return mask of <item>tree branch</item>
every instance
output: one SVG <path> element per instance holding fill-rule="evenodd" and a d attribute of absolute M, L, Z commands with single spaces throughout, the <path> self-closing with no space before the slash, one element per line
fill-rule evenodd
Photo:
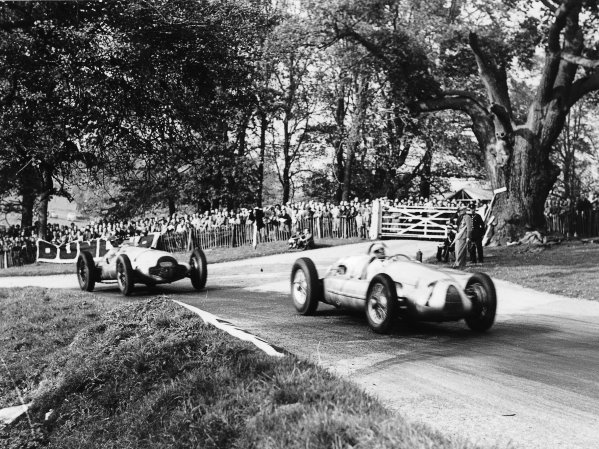
<path fill-rule="evenodd" d="M 479 117 L 486 116 L 488 113 L 484 106 L 472 98 L 472 94 L 466 93 L 466 95 L 462 94 L 456 95 L 454 90 L 449 92 L 439 97 L 437 97 L 412 103 L 411 108 L 419 112 L 429 112 L 445 110 L 460 110 L 466 113 L 472 117 Z"/>
<path fill-rule="evenodd" d="M 568 101 L 568 106 L 571 107 L 585 95 L 591 92 L 599 90 L 599 70 L 596 70 L 589 76 L 579 79 L 573 83 Z"/>
<path fill-rule="evenodd" d="M 586 68 L 594 69 L 599 67 L 599 60 L 595 60 L 565 52 L 561 54 L 561 58 L 566 61 Z"/>
<path fill-rule="evenodd" d="M 540 0 L 543 5 L 547 7 L 553 14 L 556 11 L 558 6 L 556 4 L 552 3 L 548 0 Z"/>
<path fill-rule="evenodd" d="M 485 86 L 491 103 L 501 105 L 511 117 L 512 112 L 507 83 L 507 76 L 504 68 L 500 67 L 493 63 L 488 56 L 483 53 L 476 33 L 470 31 L 469 36 L 469 44 L 475 56 L 480 76 Z"/>
<path fill-rule="evenodd" d="M 485 103 L 484 99 L 480 96 L 473 92 L 461 90 L 447 90 L 442 93 L 446 97 L 463 97 L 471 99 L 475 103 L 482 109 L 485 109 L 484 103 Z"/>
<path fill-rule="evenodd" d="M 555 81 L 560 67 L 561 57 L 561 34 L 567 24 L 568 16 L 573 13 L 577 14 L 583 0 L 564 0 L 558 8 L 554 11 L 555 18 L 548 32 L 548 43 L 546 51 L 546 59 L 537 94 L 537 101 L 542 105 L 546 104 L 552 96 Z"/>
<path fill-rule="evenodd" d="M 335 25 L 335 31 L 337 38 L 341 39 L 346 38 L 350 38 L 354 40 L 364 47 L 374 56 L 382 61 L 388 68 L 391 64 L 391 61 L 389 59 L 379 47 L 352 29 L 348 28 L 340 29 Z"/>

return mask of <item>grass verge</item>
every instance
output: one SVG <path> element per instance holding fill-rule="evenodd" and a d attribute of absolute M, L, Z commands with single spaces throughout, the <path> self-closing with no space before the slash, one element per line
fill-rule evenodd
<path fill-rule="evenodd" d="M 284 253 L 289 251 L 287 242 L 269 242 L 259 244 L 256 249 L 250 246 L 218 248 L 210 249 L 205 250 L 208 263 L 217 263 L 251 258 Z M 60 274 L 72 274 L 76 271 L 73 264 L 35 263 L 19 267 L 13 267 L 5 269 L 0 269 L 0 277 L 25 276 L 34 276 Z M 316 248 L 321 248 L 345 245 L 363 242 L 366 240 L 357 238 L 341 239 L 328 238 L 316 240 Z M 190 253 L 185 251 L 185 253 L 177 254 L 177 258 L 182 261 L 188 261 Z"/>
<path fill-rule="evenodd" d="M 599 245 L 580 241 L 570 241 L 548 246 L 521 245 L 515 246 L 489 247 L 484 249 L 485 260 L 483 264 L 468 264 L 465 271 L 483 271 L 495 278 L 508 281 L 540 291 L 576 298 L 599 301 L 599 277 L 596 270 L 599 265 Z"/>
<path fill-rule="evenodd" d="M 35 400 L 30 414 L 33 430 L 25 418 L 0 431 L 0 447 L 121 448 L 201 447 L 206 448 L 431 448 L 466 448 L 475 446 L 455 438 L 449 439 L 421 425 L 412 425 L 394 415 L 357 387 L 312 364 L 290 355 L 281 359 L 269 357 L 254 347 L 203 323 L 197 316 L 174 304 L 165 296 L 117 307 L 100 315 L 110 305 L 86 295 L 63 291 L 55 293 L 38 289 L 2 291 L 0 323 L 15 322 L 0 326 L 0 351 L 17 383 L 27 398 Z M 2 382 L 2 405 L 14 405 L 14 396 L 8 383 Z"/>

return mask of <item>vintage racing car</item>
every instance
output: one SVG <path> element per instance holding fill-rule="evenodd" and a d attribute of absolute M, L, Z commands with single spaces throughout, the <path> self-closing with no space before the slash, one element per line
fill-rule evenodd
<path fill-rule="evenodd" d="M 382 243 L 373 243 L 366 254 L 341 258 L 329 268 L 323 278 L 319 279 L 315 265 L 310 258 L 300 258 L 294 263 L 291 274 L 291 296 L 296 310 L 303 315 L 312 315 L 316 310 L 320 301 L 338 307 L 365 311 L 369 325 L 376 333 L 387 333 L 395 319 L 399 317 L 415 320 L 439 322 L 464 320 L 471 330 L 482 332 L 488 330 L 494 323 L 497 303 L 495 286 L 491 278 L 483 273 L 461 274 L 440 270 L 433 266 L 421 263 L 401 254 L 387 256 L 388 248 Z"/>
<path fill-rule="evenodd" d="M 77 275 L 80 287 L 83 291 L 93 291 L 96 282 L 103 282 L 116 281 L 121 292 L 125 295 L 131 295 L 135 283 L 141 283 L 151 287 L 158 284 L 171 283 L 189 277 L 194 288 L 200 290 L 205 287 L 207 276 L 207 264 L 205 255 L 200 248 L 196 248 L 191 254 L 189 263 L 179 263 L 171 253 L 161 250 L 161 235 L 157 233 L 151 233 L 132 242 L 127 241 L 110 249 L 106 254 L 101 257 L 94 258 L 90 252 L 85 251 L 80 254 L 76 263 Z"/>

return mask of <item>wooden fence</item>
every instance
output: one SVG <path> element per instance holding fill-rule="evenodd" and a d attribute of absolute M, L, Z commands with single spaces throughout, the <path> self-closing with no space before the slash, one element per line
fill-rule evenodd
<path fill-rule="evenodd" d="M 547 228 L 548 232 L 562 234 L 565 236 L 583 238 L 595 237 L 599 236 L 599 210 L 590 210 L 588 211 L 577 211 L 567 214 L 553 214 L 546 217 Z"/>
<path fill-rule="evenodd" d="M 325 217 L 299 219 L 293 226 L 287 226 L 274 222 L 265 223 L 264 228 L 259 231 L 257 237 L 258 243 L 266 242 L 287 241 L 292 234 L 307 228 L 313 234 L 316 239 L 329 238 L 348 238 L 361 237 L 366 238 L 367 230 L 364 223 L 360 224 L 353 218 L 340 217 L 336 219 Z M 186 251 L 198 246 L 205 249 L 221 247 L 234 247 L 252 245 L 254 229 L 253 224 L 248 223 L 243 225 L 229 225 L 216 228 L 198 230 L 194 229 L 181 233 L 167 233 L 162 235 L 163 246 L 166 251 L 175 252 Z"/>
<path fill-rule="evenodd" d="M 11 268 L 9 267 L 20 266 L 33 263 L 36 259 L 36 248 L 28 246 L 21 248 L 13 248 L 6 250 L 0 251 L 0 269 Z"/>

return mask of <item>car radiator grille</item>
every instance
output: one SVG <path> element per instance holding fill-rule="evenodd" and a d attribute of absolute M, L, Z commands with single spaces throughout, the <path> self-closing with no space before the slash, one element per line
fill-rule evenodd
<path fill-rule="evenodd" d="M 447 315 L 452 316 L 454 315 L 457 316 L 461 315 L 463 312 L 463 305 L 462 300 L 458 291 L 453 285 L 450 285 L 447 290 L 447 292 L 444 310 Z"/>
<path fill-rule="evenodd" d="M 186 272 L 186 267 L 177 265 L 173 267 L 153 267 L 149 269 L 149 274 L 153 276 L 157 276 L 161 278 L 168 279 L 176 277 L 180 277 L 185 276 Z"/>

